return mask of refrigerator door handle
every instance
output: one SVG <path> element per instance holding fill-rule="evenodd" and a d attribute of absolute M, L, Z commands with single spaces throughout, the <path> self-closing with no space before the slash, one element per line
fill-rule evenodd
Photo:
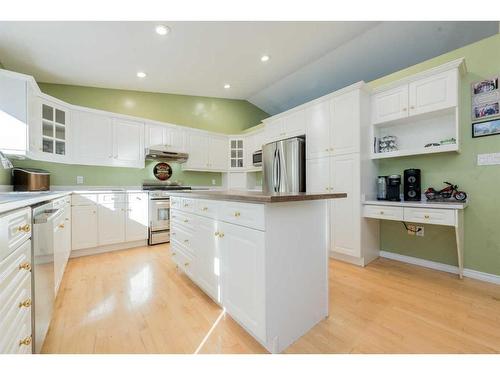
<path fill-rule="evenodd" d="M 274 150 L 273 159 L 273 169 L 272 174 L 273 191 L 276 192 L 277 182 L 277 167 L 276 169 L 277 163 L 277 149 Z"/>
<path fill-rule="evenodd" d="M 278 147 L 277 152 L 277 187 L 276 191 L 279 192 L 281 187 L 281 157 L 280 152 Z"/>

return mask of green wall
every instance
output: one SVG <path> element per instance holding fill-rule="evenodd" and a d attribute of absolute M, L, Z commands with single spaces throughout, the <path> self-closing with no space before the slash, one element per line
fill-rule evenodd
<path fill-rule="evenodd" d="M 477 166 L 476 160 L 477 154 L 484 153 L 500 152 L 500 136 L 495 136 L 471 139 L 471 105 L 470 84 L 474 81 L 500 74 L 500 34 L 491 37 L 369 83 L 375 87 L 430 68 L 461 57 L 465 58 L 468 72 L 462 81 L 461 104 L 461 119 L 460 124 L 462 141 L 460 154 L 454 153 L 447 153 L 379 160 L 379 174 L 386 175 L 396 173 L 401 175 L 406 168 L 420 168 L 422 172 L 422 189 L 432 186 L 438 188 L 442 186 L 443 181 L 453 182 L 468 193 L 470 198 L 468 207 L 465 211 L 465 267 L 484 272 L 500 275 L 500 199 L 498 195 L 498 186 L 500 186 L 500 166 Z M 381 221 L 381 249 L 409 256 L 455 265 L 457 260 L 454 230 L 443 226 L 425 225 L 425 237 L 408 236 L 400 222 Z"/>
<path fill-rule="evenodd" d="M 40 89 L 47 94 L 72 104 L 124 114 L 201 129 L 228 134 L 237 134 L 248 128 L 258 125 L 268 114 L 245 100 L 238 100 L 145 92 L 64 85 L 43 83 L 39 83 Z M 72 165 L 34 161 L 20 161 L 12 160 L 15 166 L 28 166 L 45 169 L 52 173 L 51 180 L 52 185 L 76 185 L 76 175 L 84 176 L 84 185 L 95 186 L 131 186 L 140 185 L 144 179 L 154 179 L 152 172 L 153 163 L 148 163 L 146 169 L 103 167 Z M 213 185 L 213 179 L 216 185 L 221 185 L 222 181 L 221 173 L 195 172 L 182 172 L 180 165 L 172 164 L 173 170 L 173 175 L 171 179 L 176 179 L 188 185 Z M 0 169 L 0 185 L 10 185 L 10 171 Z"/>

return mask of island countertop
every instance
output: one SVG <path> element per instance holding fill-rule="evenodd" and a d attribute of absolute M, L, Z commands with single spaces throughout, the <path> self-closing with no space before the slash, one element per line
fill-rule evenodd
<path fill-rule="evenodd" d="M 268 193 L 270 194 L 256 191 L 249 191 L 227 190 L 221 191 L 199 190 L 192 190 L 190 191 L 170 191 L 169 195 L 176 197 L 186 197 L 198 199 L 206 199 L 230 201 L 235 201 L 251 203 L 277 203 L 292 202 L 314 200 L 320 200 L 346 198 L 348 194 L 339 192 L 321 193 Z"/>

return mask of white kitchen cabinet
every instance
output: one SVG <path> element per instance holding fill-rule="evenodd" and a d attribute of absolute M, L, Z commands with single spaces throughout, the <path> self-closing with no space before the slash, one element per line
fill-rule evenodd
<path fill-rule="evenodd" d="M 330 137 L 330 143 L 333 155 L 339 155 L 360 152 L 360 129 L 361 115 L 360 90 L 354 90 L 344 94 L 333 97 L 330 101 L 331 124 Z"/>
<path fill-rule="evenodd" d="M 278 118 L 278 119 L 270 121 L 265 123 L 264 136 L 264 140 L 263 144 L 265 144 L 276 141 L 280 139 L 284 139 L 283 120 L 282 118 Z"/>
<path fill-rule="evenodd" d="M 453 107 L 457 105 L 458 85 L 457 72 L 453 70 L 434 75 L 414 81 L 409 83 L 408 87 L 409 93 L 409 115 L 416 115 Z"/>
<path fill-rule="evenodd" d="M 102 204 L 98 206 L 98 245 L 103 246 L 118 243 L 125 242 L 125 212 L 127 207 L 125 203 L 117 203 L 113 204 Z"/>
<path fill-rule="evenodd" d="M 209 151 L 209 138 L 207 134 L 198 132 L 189 131 L 186 135 L 186 140 L 187 150 L 189 154 L 189 158 L 183 165 L 183 169 L 208 169 L 209 167 L 208 155 Z"/>
<path fill-rule="evenodd" d="M 112 118 L 100 113 L 76 110 L 72 110 L 72 119 L 73 139 L 77 140 L 74 144 L 74 152 L 73 159 L 76 163 L 88 165 L 112 165 L 113 153 L 113 133 Z"/>
<path fill-rule="evenodd" d="M 228 168 L 228 142 L 226 137 L 211 135 L 209 138 L 209 155 L 208 153 L 209 161 L 209 167 L 211 170 L 226 171 Z"/>
<path fill-rule="evenodd" d="M 304 135 L 306 131 L 306 116 L 304 110 L 297 110 L 277 119 L 266 122 L 264 133 L 264 144 L 291 137 Z"/>
<path fill-rule="evenodd" d="M 145 130 L 145 146 L 148 147 L 159 145 L 163 146 L 170 151 L 177 152 L 185 152 L 185 139 L 184 130 L 177 126 L 173 126 L 161 125 L 153 123 L 146 123 Z"/>
<path fill-rule="evenodd" d="M 115 165 L 128 167 L 133 166 L 140 168 L 144 168 L 144 125 L 142 122 L 113 118 L 113 164 Z"/>
<path fill-rule="evenodd" d="M 374 124 L 392 121 L 408 117 L 408 84 L 403 84 L 403 85 L 372 95 L 372 123 Z"/>
<path fill-rule="evenodd" d="M 326 156 L 321 158 L 309 159 L 306 162 L 306 188 L 307 192 L 325 193 L 330 191 L 332 187 L 330 176 L 330 161 L 331 157 Z"/>
<path fill-rule="evenodd" d="M 54 234 L 53 233 L 54 239 L 54 282 L 55 280 L 54 287 L 55 288 L 54 292 L 56 296 L 58 292 L 60 284 L 62 280 L 63 275 L 66 264 L 65 255 L 65 241 L 66 233 L 64 220 L 64 216 L 60 216 L 58 220 L 55 221 Z"/>
<path fill-rule="evenodd" d="M 330 105 L 330 101 L 326 100 L 315 104 L 314 104 L 305 110 L 306 126 L 306 154 L 307 159 L 318 158 L 331 155 L 331 133 L 333 132 L 331 124 Z"/>
<path fill-rule="evenodd" d="M 133 241 L 144 240 L 148 238 L 148 227 L 149 223 L 148 218 L 148 198 L 147 194 L 136 194 L 134 195 L 129 195 L 129 199 L 127 205 L 127 209 L 125 217 L 125 241 Z"/>
<path fill-rule="evenodd" d="M 218 230 L 220 233 L 218 237 L 222 263 L 222 296 L 223 304 L 230 315 L 243 325 L 259 338 L 265 339 L 265 265 L 264 261 L 265 233 L 261 231 L 223 222 L 219 222 Z"/>
<path fill-rule="evenodd" d="M 92 205 L 78 206 L 72 205 L 72 250 L 74 250 L 97 247 L 98 243 L 98 224 L 97 205 Z"/>
<path fill-rule="evenodd" d="M 44 99 L 41 99 L 41 119 L 40 123 L 41 129 L 41 137 L 35 142 L 40 145 L 36 153 L 38 159 L 56 162 L 64 162 L 70 160 L 71 135 L 70 130 L 70 113 L 69 108 L 58 103 Z M 38 132 L 32 133 L 37 134 Z"/>
<path fill-rule="evenodd" d="M 240 169 L 244 167 L 245 156 L 244 154 L 247 147 L 246 143 L 247 139 L 241 138 L 229 138 L 229 161 L 230 159 L 229 168 L 232 169 Z"/>
<path fill-rule="evenodd" d="M 360 204 L 360 165 L 359 154 L 351 154 L 347 155 L 335 156 L 331 159 L 330 173 L 333 191 L 343 192 L 347 193 L 348 198 L 330 201 L 331 208 L 330 213 L 330 249 L 335 252 L 359 258 L 361 257 L 360 238 L 360 217 L 361 213 Z"/>
<path fill-rule="evenodd" d="M 194 276 L 200 287 L 216 301 L 221 302 L 220 295 L 220 286 L 219 282 L 220 270 L 220 257 L 217 245 L 218 240 L 217 233 L 217 222 L 211 218 L 201 217 L 197 217 L 196 234 L 193 239 L 194 243 L 194 251 L 196 255 L 194 269 Z"/>

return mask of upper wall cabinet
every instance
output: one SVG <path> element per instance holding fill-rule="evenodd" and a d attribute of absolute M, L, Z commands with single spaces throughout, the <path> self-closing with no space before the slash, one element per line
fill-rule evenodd
<path fill-rule="evenodd" d="M 144 168 L 144 123 L 136 121 L 127 120 L 118 118 L 113 118 L 113 165 L 127 167 L 131 167 Z"/>
<path fill-rule="evenodd" d="M 264 144 L 291 137 L 304 135 L 306 126 L 305 123 L 305 110 L 297 110 L 277 119 L 266 122 L 264 133 Z"/>
<path fill-rule="evenodd" d="M 145 146 L 148 147 L 159 145 L 166 147 L 168 150 L 176 152 L 184 152 L 186 147 L 185 144 L 185 133 L 183 129 L 177 126 L 169 126 L 148 122 L 145 127 Z"/>
<path fill-rule="evenodd" d="M 216 171 L 225 172 L 228 168 L 228 157 L 229 153 L 228 142 L 228 138 L 224 136 L 219 136 L 197 131 L 186 131 L 186 151 L 189 155 L 187 162 L 182 165 L 183 170 L 202 171 Z"/>
<path fill-rule="evenodd" d="M 211 170 L 220 171 L 225 172 L 228 168 L 228 144 L 227 137 L 222 136 L 211 135 L 209 138 L 209 152 L 208 156 L 209 160 L 209 166 Z"/>
<path fill-rule="evenodd" d="M 453 151 L 460 151 L 460 128 L 459 124 L 460 110 L 460 103 L 459 96 L 461 75 L 465 74 L 465 63 L 462 58 L 409 77 L 390 85 L 375 90 L 372 96 L 372 132 L 374 139 L 371 158 L 375 159 Z M 388 136 L 390 136 L 391 148 L 380 147 Z"/>
<path fill-rule="evenodd" d="M 0 77 L 0 128 L 0 151 L 9 154 L 25 155 L 27 151 L 27 141 L 28 105 L 27 81 L 19 79 L 3 74 Z"/>
<path fill-rule="evenodd" d="M 69 108 L 53 101 L 41 99 L 41 115 L 40 128 L 33 127 L 31 134 L 35 143 L 37 148 L 33 151 L 38 155 L 38 159 L 58 162 L 69 161 L 70 157 L 70 113 Z"/>

